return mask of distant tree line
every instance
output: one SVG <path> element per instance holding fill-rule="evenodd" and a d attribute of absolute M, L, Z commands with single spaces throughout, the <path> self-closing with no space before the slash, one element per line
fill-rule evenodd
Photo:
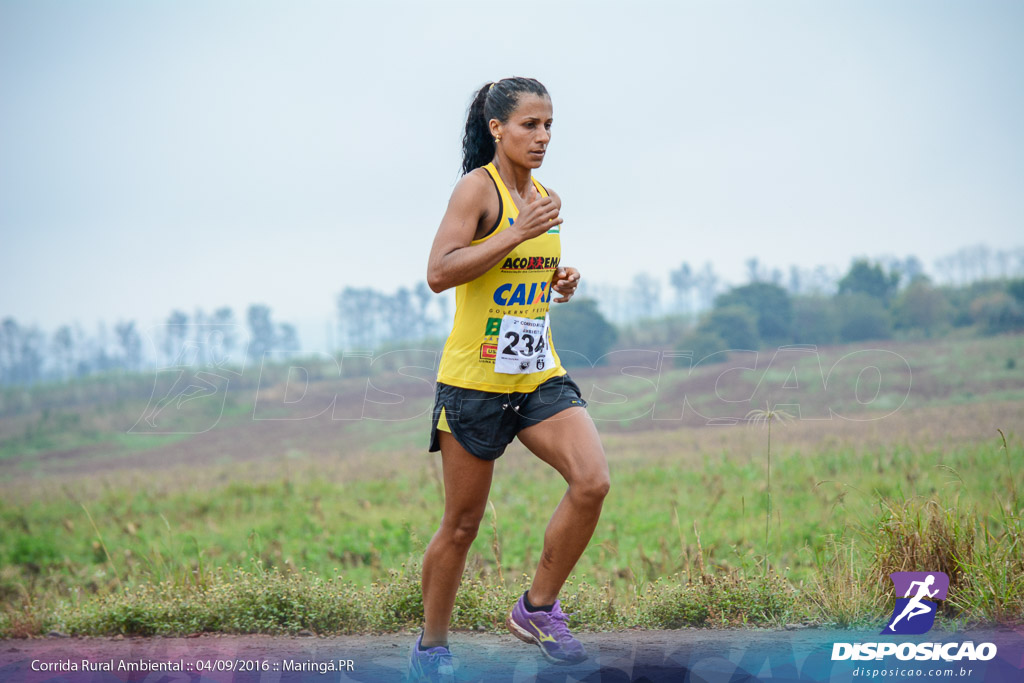
<path fill-rule="evenodd" d="M 717 298 L 726 288 L 710 262 L 698 268 L 684 261 L 667 275 L 667 289 L 661 279 L 648 272 L 636 274 L 626 287 L 594 282 L 585 278 L 581 283 L 578 296 L 596 299 L 603 316 L 618 325 L 675 314 L 692 315 L 712 308 Z M 1024 277 L 1024 247 L 996 251 L 981 244 L 962 248 L 935 261 L 929 279 L 936 286 L 951 289 L 982 281 L 1010 279 Z M 840 280 L 845 276 L 842 270 L 826 266 L 804 268 L 793 265 L 786 270 L 766 267 L 757 257 L 746 260 L 747 282 L 768 282 L 783 288 L 792 296 L 830 297 L 838 292 Z M 901 289 L 921 275 L 928 275 L 924 266 L 916 256 L 882 256 L 870 260 L 888 273 L 898 276 L 898 284 Z"/>
<path fill-rule="evenodd" d="M 625 336 L 636 344 L 655 339 L 658 329 L 670 337 L 656 340 L 696 351 L 795 343 L 825 344 L 905 336 L 935 337 L 955 328 L 973 326 L 983 334 L 1024 329 L 1024 248 L 995 251 L 981 245 L 962 249 L 935 262 L 936 280 L 930 278 L 916 257 L 856 259 L 845 274 L 825 267 L 769 269 L 754 258 L 747 261 L 747 284 L 726 288 L 709 262 L 698 268 L 685 262 L 669 273 L 670 296 L 663 296 L 661 281 L 650 273 L 639 273 L 626 289 L 584 279 L 571 306 L 552 307 L 560 347 L 569 348 L 594 361 Z M 8 317 L 0 321 L 0 385 L 26 385 L 45 380 L 57 381 L 110 371 L 139 371 L 155 365 L 219 365 L 247 358 L 260 362 L 269 351 L 279 360 L 301 352 L 297 330 L 292 324 L 274 322 L 269 306 L 253 303 L 241 322 L 226 305 L 209 314 L 198 309 L 192 316 L 175 309 L 155 332 L 148 355 L 135 320 L 118 321 L 111 332 L 103 322 L 91 337 L 78 325 L 61 325 L 52 335 Z M 372 351 L 388 345 L 411 342 L 439 343 L 451 323 L 451 297 L 434 295 L 423 281 L 411 288 L 402 287 L 390 294 L 371 288 L 347 287 L 336 295 L 336 339 L 327 351 L 349 350 Z M 670 321 L 655 327 L 646 323 L 657 319 Z"/>
<path fill-rule="evenodd" d="M 425 281 L 420 281 L 414 288 L 401 287 L 392 295 L 369 288 L 347 287 L 337 295 L 336 306 L 338 329 L 342 349 L 372 350 L 386 344 L 426 339 L 444 334 L 450 321 L 449 302 L 447 297 L 439 297 L 431 291 Z"/>
<path fill-rule="evenodd" d="M 100 321 L 95 335 L 89 336 L 79 324 L 61 326 L 49 337 L 37 327 L 21 325 L 12 317 L 5 318 L 0 325 L 0 385 L 27 385 L 46 380 L 61 381 L 111 371 L 141 371 L 145 366 L 164 365 L 214 366 L 237 361 L 244 332 L 230 307 L 220 307 L 210 315 L 199 309 L 191 317 L 180 310 L 173 310 L 164 322 L 152 331 L 155 357 L 144 357 L 142 334 L 133 320 L 116 322 L 112 335 L 104 323 Z M 287 323 L 276 324 L 271 319 L 270 308 L 261 304 L 254 304 L 247 310 L 248 344 L 245 350 L 249 357 L 261 358 L 264 351 L 275 349 L 286 353 L 299 351 L 299 340 L 294 326 Z"/>
<path fill-rule="evenodd" d="M 752 349 L 793 343 L 822 345 L 894 338 L 929 338 L 943 335 L 955 328 L 971 326 L 984 335 L 1024 329 L 1024 279 L 975 281 L 962 286 L 936 286 L 924 273 L 916 272 L 909 276 L 904 271 L 888 270 L 880 263 L 858 258 L 839 282 L 834 295 L 794 295 L 776 283 L 758 280 L 731 289 L 716 297 L 714 306 L 700 317 L 692 331 L 681 339 L 676 348 L 691 350 L 699 358 L 725 349 Z"/>
<path fill-rule="evenodd" d="M 595 286 L 583 288 L 573 307 L 552 309 L 557 348 L 576 352 L 562 357 L 567 366 L 593 364 L 614 348 L 667 348 L 693 352 L 696 360 L 728 349 L 753 349 L 789 344 L 821 345 L 893 338 L 933 338 L 959 328 L 973 327 L 980 335 L 1024 330 L 1024 277 L 960 281 L 969 275 L 1024 274 L 1024 258 L 1008 259 L 1006 253 L 970 248 L 945 259 L 951 275 L 944 284 L 934 284 L 916 258 L 854 259 L 846 273 L 831 279 L 825 269 L 803 271 L 793 268 L 786 279 L 779 270 L 768 271 L 754 258 L 747 262 L 749 283 L 714 293 L 710 306 L 701 307 L 718 282 L 708 264 L 696 275 L 686 262 L 669 275 L 675 294 L 667 313 L 654 315 L 655 305 L 660 299 L 657 281 L 650 275 L 636 276 L 632 287 L 618 291 L 632 306 L 632 323 L 619 324 L 619 335 L 608 321 L 607 308 L 616 309 L 615 288 Z M 596 292 L 606 299 L 590 298 Z"/>
<path fill-rule="evenodd" d="M 134 320 L 116 322 L 112 333 L 102 321 L 92 337 L 79 324 L 63 325 L 49 336 L 36 326 L 21 325 L 11 316 L 0 322 L 0 385 L 29 385 L 43 380 L 60 381 L 111 371 L 136 371 L 155 366 L 213 366 L 239 362 L 245 358 L 258 362 L 271 351 L 275 360 L 296 355 L 302 347 L 294 324 L 274 322 L 270 307 L 260 303 L 248 307 L 243 323 L 237 320 L 231 307 L 220 307 L 210 315 L 199 309 L 191 316 L 176 309 L 153 331 L 141 331 Z M 373 351 L 383 345 L 442 336 L 450 321 L 449 297 L 437 297 L 423 281 L 411 289 L 402 286 L 392 295 L 369 288 L 347 287 L 335 297 L 339 348 Z M 143 333 L 151 332 L 150 354 L 144 353 Z"/>

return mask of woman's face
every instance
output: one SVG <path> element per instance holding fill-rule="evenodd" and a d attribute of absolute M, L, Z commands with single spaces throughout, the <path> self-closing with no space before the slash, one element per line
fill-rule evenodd
<path fill-rule="evenodd" d="M 516 108 L 504 123 L 494 119 L 489 122 L 492 135 L 501 138 L 496 147 L 515 163 L 530 168 L 541 167 L 551 135 L 552 115 L 552 104 L 550 98 L 529 93 L 522 93 Z"/>

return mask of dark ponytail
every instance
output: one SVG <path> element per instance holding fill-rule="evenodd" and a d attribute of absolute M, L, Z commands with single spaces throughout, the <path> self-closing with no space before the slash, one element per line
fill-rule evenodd
<path fill-rule="evenodd" d="M 538 81 L 532 78 L 512 77 L 484 85 L 476 94 L 469 108 L 463 141 L 463 157 L 462 172 L 465 174 L 490 162 L 495 156 L 495 142 L 490 132 L 489 121 L 494 118 L 504 123 L 516 108 L 522 93 L 527 92 L 543 97 L 548 96 L 546 88 Z"/>
<path fill-rule="evenodd" d="M 495 152 L 495 143 L 490 133 L 488 121 L 484 113 L 486 100 L 490 89 L 493 84 L 487 83 L 476 94 L 469 108 L 463 141 L 463 156 L 462 171 L 463 175 L 478 167 L 485 165 L 493 159 Z"/>

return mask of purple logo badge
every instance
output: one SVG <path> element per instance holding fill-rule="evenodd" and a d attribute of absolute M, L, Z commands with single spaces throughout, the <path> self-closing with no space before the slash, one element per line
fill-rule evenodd
<path fill-rule="evenodd" d="M 893 572 L 890 577 L 894 584 L 897 598 L 892 616 L 882 634 L 896 634 L 913 635 L 925 633 L 932 628 L 938 605 L 933 601 L 946 599 L 949 583 L 949 577 L 944 572 Z"/>

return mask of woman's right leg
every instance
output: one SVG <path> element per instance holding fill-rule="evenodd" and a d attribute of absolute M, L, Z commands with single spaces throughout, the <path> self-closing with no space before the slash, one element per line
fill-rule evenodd
<path fill-rule="evenodd" d="M 439 431 L 442 458 L 445 499 L 444 514 L 439 528 L 428 545 L 423 559 L 422 584 L 425 623 L 422 646 L 447 645 L 449 623 L 468 552 L 485 511 L 492 475 L 494 462 L 477 458 L 464 449 L 449 432 Z"/>

